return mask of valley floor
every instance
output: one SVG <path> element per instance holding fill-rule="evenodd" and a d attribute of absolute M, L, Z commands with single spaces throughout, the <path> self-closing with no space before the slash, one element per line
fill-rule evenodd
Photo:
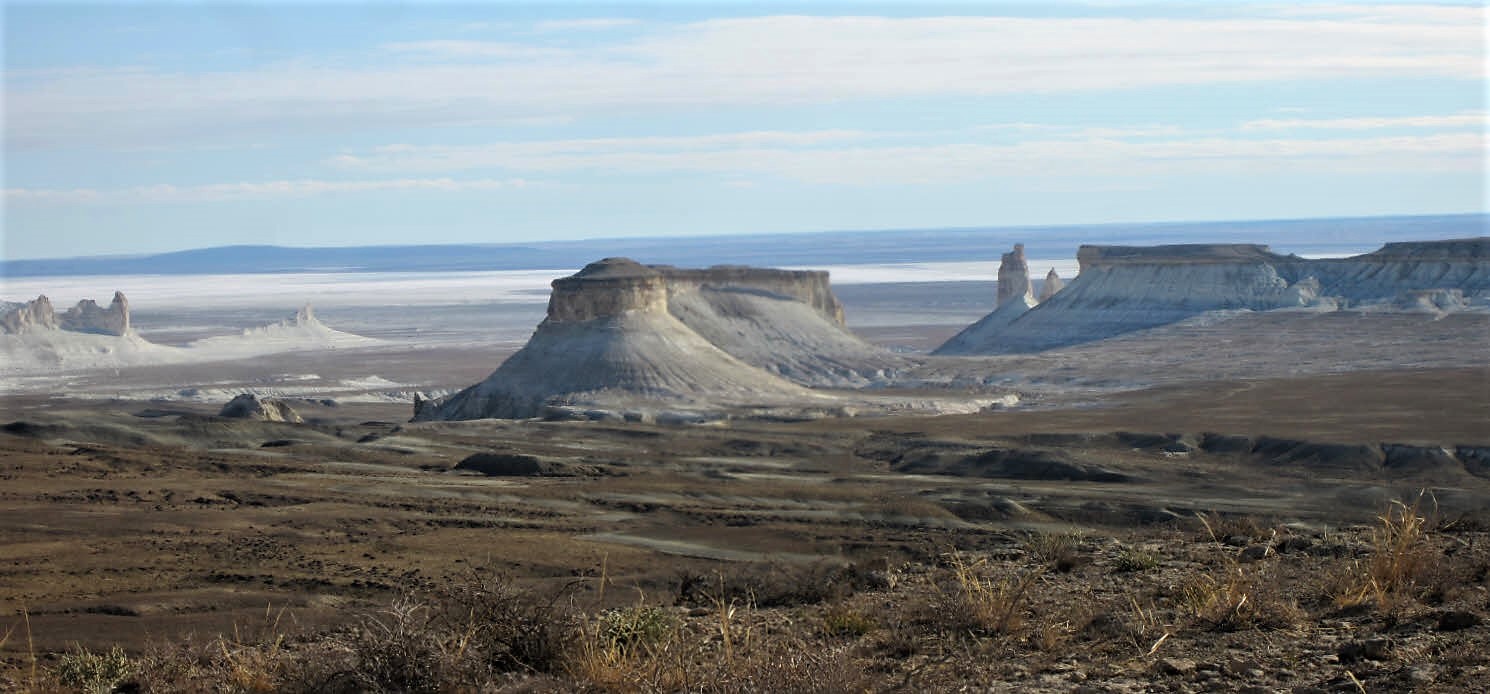
<path fill-rule="evenodd" d="M 296 425 L 218 419 L 214 407 L 184 403 L 8 399 L 12 420 L 0 435 L 0 631 L 9 687 L 45 689 L 76 674 L 82 657 L 122 644 L 130 680 L 147 690 L 192 689 L 251 670 L 275 689 L 361 690 L 378 685 L 376 664 L 400 654 L 441 689 L 593 690 L 950 690 L 980 688 L 1062 691 L 1356 690 L 1480 691 L 1490 684 L 1485 617 L 1490 614 L 1490 467 L 1473 452 L 1490 444 L 1490 368 L 1383 371 L 1169 385 L 1114 394 L 1103 406 L 927 417 L 729 423 L 689 427 L 563 422 L 408 424 L 402 404 L 300 405 L 310 424 Z M 514 638 L 454 648 L 475 609 L 541 610 L 538 655 L 493 656 Z M 458 471 L 456 465 L 477 452 L 534 462 L 535 477 Z M 1384 444 L 1412 444 L 1409 464 L 1371 464 Z"/>

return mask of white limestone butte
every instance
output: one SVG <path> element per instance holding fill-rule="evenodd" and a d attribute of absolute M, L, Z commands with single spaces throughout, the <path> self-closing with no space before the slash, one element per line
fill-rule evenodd
<path fill-rule="evenodd" d="M 766 406 L 813 401 L 814 392 L 739 360 L 705 339 L 669 312 L 669 269 L 649 267 L 624 258 L 610 258 L 589 265 L 575 275 L 553 281 L 547 316 L 524 347 L 498 367 L 488 378 L 445 399 L 422 403 L 415 413 L 415 420 L 456 420 L 490 418 L 527 418 L 548 414 L 553 407 L 576 406 L 620 410 L 648 406 Z M 680 279 L 679 291 L 689 291 L 705 276 L 689 274 Z M 821 295 L 814 311 L 836 311 L 836 300 L 829 301 Z M 742 270 L 725 273 L 740 279 Z"/>
<path fill-rule="evenodd" d="M 521 418 L 541 416 L 556 407 L 591 407 L 612 411 L 667 407 L 784 407 L 788 405 L 832 404 L 833 398 L 804 386 L 864 386 L 907 361 L 864 342 L 843 327 L 843 309 L 828 286 L 827 273 L 736 267 L 718 267 L 694 270 L 643 264 L 624 258 L 605 258 L 570 277 L 554 279 L 546 316 L 525 346 L 482 381 L 442 401 L 422 402 L 415 420 L 465 420 L 469 418 Z"/>

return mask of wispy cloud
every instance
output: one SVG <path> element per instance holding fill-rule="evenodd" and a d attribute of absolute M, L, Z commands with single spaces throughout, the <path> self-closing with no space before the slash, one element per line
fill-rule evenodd
<path fill-rule="evenodd" d="M 554 20 L 541 21 L 535 24 L 534 28 L 539 31 L 549 32 L 572 31 L 601 31 L 633 26 L 640 24 L 640 21 L 632 18 L 580 18 L 578 19 Z"/>
<path fill-rule="evenodd" d="M 765 175 L 797 182 L 863 185 L 958 182 L 1010 176 L 1052 176 L 1135 175 L 1314 169 L 1342 171 L 1459 171 L 1483 166 L 1486 154 L 1485 132 L 1458 128 L 1480 113 L 1392 119 L 1374 126 L 1316 121 L 1299 121 L 1359 130 L 1409 123 L 1438 131 L 1387 137 L 1258 137 L 1254 132 L 1272 129 L 1271 121 L 1255 121 L 1234 130 L 1193 130 L 1162 123 L 1107 127 L 1082 127 L 1022 122 L 988 124 L 969 129 L 940 131 L 879 131 L 855 130 L 755 131 L 688 136 L 543 140 L 465 145 L 389 145 L 340 154 L 322 162 L 333 167 L 359 172 L 445 174 L 480 171 L 524 175 L 558 175 L 581 172 L 627 175 L 690 171 L 739 178 Z M 1020 135 L 1013 142 L 1003 135 L 1010 130 Z"/>
<path fill-rule="evenodd" d="M 1297 18 L 1328 18 L 1362 22 L 1409 22 L 1417 24 L 1439 24 L 1462 25 L 1484 22 L 1490 10 L 1483 6 L 1421 3 L 1415 4 L 1328 3 L 1322 4 L 1296 3 L 1271 6 L 1265 9 L 1278 16 Z"/>
<path fill-rule="evenodd" d="M 810 131 L 752 131 L 691 136 L 657 136 L 614 138 L 595 138 L 494 143 L 469 146 L 421 146 L 398 144 L 380 146 L 363 153 L 344 153 L 327 159 L 324 163 L 343 169 L 385 172 L 440 172 L 495 168 L 536 171 L 566 170 L 592 168 L 587 162 L 599 161 L 596 157 L 651 156 L 682 152 L 758 151 L 764 148 L 799 148 L 894 137 L 899 134 L 851 130 L 814 130 Z"/>
<path fill-rule="evenodd" d="M 226 130 L 286 133 L 398 126 L 428 126 L 549 117 L 884 100 L 1135 89 L 1182 85 L 1394 77 L 1482 80 L 1485 76 L 1483 22 L 1449 22 L 1435 12 L 1420 20 L 1405 12 L 1381 19 L 1380 8 L 1292 17 L 1261 13 L 1249 18 L 808 17 L 786 16 L 721 19 L 679 24 L 643 24 L 638 32 L 600 33 L 582 48 L 557 49 L 538 43 L 438 40 L 388 44 L 365 66 L 307 56 L 293 62 L 214 72 L 98 68 L 7 77 L 7 143 L 14 147 L 83 142 L 214 137 Z M 388 65 L 388 51 L 419 59 Z"/>
<path fill-rule="evenodd" d="M 466 40 L 427 40 L 423 41 L 395 42 L 382 44 L 380 48 L 385 51 L 431 58 L 454 59 L 489 58 L 524 60 L 543 58 L 551 58 L 566 55 L 567 51 L 551 48 L 520 43 Z"/>
<path fill-rule="evenodd" d="M 1321 119 L 1304 119 L 1300 118 L 1252 120 L 1242 124 L 1241 129 L 1247 131 L 1299 130 L 1305 129 L 1322 130 L 1364 130 L 1398 128 L 1411 128 L 1426 129 L 1437 128 L 1484 127 L 1490 124 L 1490 119 L 1485 112 L 1476 111 L 1445 115 L 1403 116 L 1395 117 L 1364 117 Z"/>
<path fill-rule="evenodd" d="M 118 189 L 75 188 L 67 189 L 8 188 L 4 190 L 7 201 L 14 202 L 73 203 L 189 203 L 312 197 L 325 194 L 411 191 L 470 192 L 500 190 L 525 187 L 530 182 L 520 179 L 497 180 L 493 179 L 405 178 L 382 180 L 337 181 L 308 179 L 259 182 L 240 182 L 183 186 L 160 184 Z"/>
<path fill-rule="evenodd" d="M 608 138 L 488 144 L 474 147 L 393 145 L 333 158 L 327 164 L 364 172 L 431 172 L 503 171 L 509 178 L 470 178 L 440 177 L 351 180 L 292 180 L 186 186 L 156 185 L 117 190 L 12 188 L 5 193 L 11 203 L 171 203 L 293 198 L 321 195 L 402 191 L 485 192 L 559 181 L 584 186 L 570 174 L 599 173 L 610 175 L 675 174 L 715 176 L 724 187 L 758 186 L 768 179 L 808 184 L 863 186 L 952 184 L 1001 179 L 1022 188 L 1037 187 L 1065 178 L 1110 179 L 1134 186 L 1145 177 L 1242 173 L 1260 175 L 1314 171 L 1337 173 L 1483 172 L 1486 160 L 1486 138 L 1482 132 L 1452 132 L 1411 136 L 1314 139 L 1209 137 L 1153 138 L 1143 128 L 1125 137 L 1106 137 L 1095 131 L 1002 144 L 974 141 L 918 145 L 864 131 L 748 132 L 686 137 Z"/>

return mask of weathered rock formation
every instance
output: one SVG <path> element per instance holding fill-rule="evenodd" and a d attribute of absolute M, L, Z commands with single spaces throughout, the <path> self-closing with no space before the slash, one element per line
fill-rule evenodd
<path fill-rule="evenodd" d="M 53 330 L 58 328 L 55 312 L 49 298 L 42 294 L 34 300 L 22 303 L 5 303 L 0 306 L 0 334 L 22 334 L 37 330 Z"/>
<path fill-rule="evenodd" d="M 527 344 L 482 382 L 442 400 L 421 402 L 415 420 L 540 417 L 559 408 L 592 407 L 614 412 L 630 406 L 689 405 L 749 407 L 813 401 L 821 396 L 781 376 L 793 376 L 805 383 L 830 379 L 840 370 L 850 375 L 883 368 L 897 359 L 859 341 L 842 327 L 842 309 L 828 287 L 826 273 L 723 267 L 695 270 L 643 265 L 625 258 L 610 258 L 589 265 L 575 275 L 553 281 L 547 316 Z M 884 364 L 852 365 L 843 354 L 813 352 L 831 345 L 852 345 L 867 356 L 882 357 Z"/>
<path fill-rule="evenodd" d="M 26 303 L 0 305 L 0 334 L 20 334 L 43 330 L 58 330 L 102 335 L 123 336 L 130 333 L 130 321 L 128 301 L 121 292 L 116 292 L 108 308 L 103 308 L 91 299 L 84 299 L 58 317 L 50 301 L 45 295 Z"/>
<path fill-rule="evenodd" d="M 1039 303 L 1033 293 L 1023 244 L 1015 244 L 1012 251 L 1002 255 L 997 275 L 997 302 L 994 311 L 957 334 L 937 350 L 937 354 L 977 354 L 981 346 L 1005 330 L 1010 325 Z"/>
<path fill-rule="evenodd" d="M 108 308 L 103 308 L 91 299 L 82 300 L 60 317 L 59 324 L 62 329 L 77 332 L 106 335 L 123 336 L 130 331 L 130 322 L 128 302 L 122 293 L 116 291 Z"/>
<path fill-rule="evenodd" d="M 1082 246 L 1077 255 L 1081 273 L 1065 288 L 1030 310 L 1013 315 L 1001 307 L 939 348 L 937 354 L 990 354 L 1034 351 L 1095 340 L 1172 323 L 1209 312 L 1233 310 L 1261 311 L 1286 308 L 1391 310 L 1404 307 L 1421 310 L 1445 311 L 1490 307 L 1490 237 L 1474 239 L 1390 244 L 1375 252 L 1348 258 L 1312 260 L 1276 254 L 1259 245 L 1204 244 L 1145 247 L 1111 246 Z"/>
<path fill-rule="evenodd" d="M 1034 297 L 1023 244 L 1016 244 L 1011 252 L 1003 254 L 997 276 L 997 301 L 996 306 L 1001 307 L 1008 302 L 1027 297 Z"/>
<path fill-rule="evenodd" d="M 1038 297 L 1038 301 L 1043 302 L 1049 299 L 1062 289 L 1064 288 L 1064 283 L 1053 267 L 1047 274 Z"/>
<path fill-rule="evenodd" d="M 275 422 L 302 423 L 303 419 L 294 409 L 282 401 L 271 399 L 262 400 L 252 393 L 244 393 L 234 397 L 219 411 L 219 416 L 223 417 Z"/>

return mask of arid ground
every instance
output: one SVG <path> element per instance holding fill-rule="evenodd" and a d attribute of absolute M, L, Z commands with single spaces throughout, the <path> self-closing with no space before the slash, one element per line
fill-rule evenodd
<path fill-rule="evenodd" d="M 292 399 L 306 424 L 222 419 L 215 403 L 7 396 L 0 442 L 0 688 L 267 691 L 570 691 L 804 691 L 923 690 L 1120 691 L 1484 691 L 1490 680 L 1490 375 L 1476 323 L 1419 322 L 1339 357 L 1350 370 L 1331 370 L 1329 335 L 1359 324 L 1344 316 L 1293 343 L 1291 368 L 1254 369 L 1280 342 L 1273 338 L 1193 360 L 1165 354 L 1141 337 L 1090 347 L 997 362 L 1030 380 L 1028 406 L 964 416 L 725 421 L 708 425 L 515 421 L 410 424 L 407 403 Z M 473 349 L 297 356 L 278 371 L 385 375 L 395 381 L 459 384 L 490 370 Z M 194 373 L 125 372 L 115 384 L 249 380 L 261 363 L 192 366 Z M 880 344 L 920 350 L 946 336 L 947 326 L 871 326 L 861 332 Z M 1390 355 L 1413 350 L 1437 361 L 1390 368 Z M 1180 376 L 1142 381 L 1145 363 Z M 1191 332 L 1183 343 L 1194 357 L 1209 348 Z"/>

